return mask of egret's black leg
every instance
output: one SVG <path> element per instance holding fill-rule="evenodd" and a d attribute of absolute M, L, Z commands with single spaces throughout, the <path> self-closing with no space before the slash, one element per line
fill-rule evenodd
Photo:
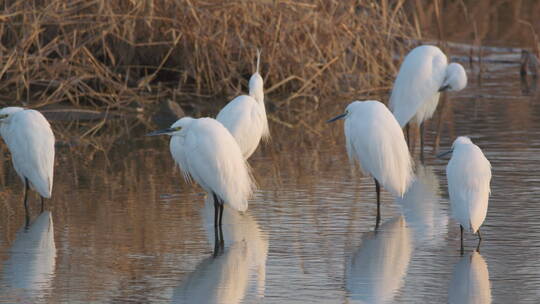
<path fill-rule="evenodd" d="M 377 227 L 380 220 L 380 186 L 378 181 L 376 180 L 378 179 L 374 179 L 375 183 L 376 190 L 377 202 L 377 215 L 376 219 Z"/>
<path fill-rule="evenodd" d="M 222 253 L 224 250 L 224 240 L 222 226 L 219 226 L 218 229 L 219 229 L 220 241 L 219 243 L 221 251 Z"/>
<path fill-rule="evenodd" d="M 464 230 L 462 225 L 460 225 L 460 229 L 461 241 L 461 246 L 460 248 L 461 254 L 462 256 L 464 252 L 463 237 L 463 230 Z"/>
<path fill-rule="evenodd" d="M 216 257 L 218 256 L 219 252 L 219 243 L 218 232 L 218 228 L 215 224 L 214 229 L 214 237 L 215 235 L 214 242 L 214 249 L 213 256 Z"/>
<path fill-rule="evenodd" d="M 423 121 L 420 125 L 420 159 L 422 163 L 424 160 L 424 123 Z"/>
<path fill-rule="evenodd" d="M 27 179 L 25 177 L 24 182 L 24 199 L 23 203 L 25 208 L 25 224 L 27 228 L 29 225 L 30 219 L 29 214 L 28 201 L 27 203 L 28 196 L 29 184 Z"/>
<path fill-rule="evenodd" d="M 219 205 L 218 199 L 215 193 L 212 193 L 214 201 L 214 220 L 214 226 L 218 227 L 218 215 L 220 206 Z"/>
<path fill-rule="evenodd" d="M 222 200 L 220 200 L 220 208 L 219 221 L 219 225 L 221 228 L 222 224 L 222 220 L 224 209 L 224 205 Z"/>
<path fill-rule="evenodd" d="M 480 231 L 480 230 L 478 227 L 477 233 L 478 237 L 478 241 L 477 248 L 476 247 L 477 252 L 481 252 L 479 251 L 480 247 L 480 246 L 482 239 Z"/>
<path fill-rule="evenodd" d="M 41 213 L 45 212 L 44 211 L 44 199 L 45 198 L 41 197 Z"/>

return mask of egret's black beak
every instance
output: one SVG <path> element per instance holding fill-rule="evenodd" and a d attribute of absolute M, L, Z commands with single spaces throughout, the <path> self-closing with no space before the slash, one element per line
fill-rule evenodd
<path fill-rule="evenodd" d="M 453 151 L 452 149 L 438 154 L 435 156 L 438 158 L 442 158 L 447 155 L 452 153 Z"/>
<path fill-rule="evenodd" d="M 346 115 L 346 113 L 342 113 L 344 114 L 341 114 L 329 120 L 327 120 L 327 123 L 330 123 L 340 119 L 343 119 Z"/>
<path fill-rule="evenodd" d="M 150 133 L 146 134 L 146 136 L 153 136 L 162 135 L 166 135 L 170 133 L 175 131 L 175 130 L 171 128 L 166 128 L 168 129 L 157 130 Z"/>
<path fill-rule="evenodd" d="M 441 92 L 448 90 L 450 87 L 449 85 L 445 85 L 445 86 L 440 87 L 438 91 Z"/>

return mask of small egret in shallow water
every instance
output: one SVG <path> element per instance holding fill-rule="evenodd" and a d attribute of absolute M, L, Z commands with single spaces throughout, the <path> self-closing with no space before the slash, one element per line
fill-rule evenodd
<path fill-rule="evenodd" d="M 417 47 L 407 54 L 401 66 L 396 79 L 394 83 L 390 99 L 390 108 L 402 128 L 406 126 L 410 121 L 416 122 L 420 126 L 421 154 L 423 160 L 424 132 L 424 121 L 430 119 L 434 113 L 438 104 L 440 92 L 447 91 L 459 91 L 466 87 L 467 81 L 466 73 L 462 65 L 455 63 L 449 63 L 446 56 L 438 47 L 427 45 Z"/>
<path fill-rule="evenodd" d="M 245 158 L 248 159 L 256 149 L 261 139 L 269 139 L 270 136 L 264 101 L 263 80 L 259 73 L 260 55 L 259 49 L 257 55 L 257 66 L 256 71 L 251 77 L 249 81 L 249 95 L 242 95 L 235 98 L 226 105 L 218 114 L 216 119 L 224 125 L 234 137 L 238 143 Z"/>
<path fill-rule="evenodd" d="M 24 185 L 24 204 L 26 215 L 26 223 L 29 224 L 29 216 L 27 199 L 29 187 L 39 193 L 41 197 L 41 209 L 43 212 L 44 204 L 44 198 L 50 198 L 52 193 L 55 149 L 54 145 L 55 141 L 54 135 L 48 122 L 40 112 L 19 107 L 7 107 L 0 110 L 0 134 L 6 143 L 11 153 L 13 165 L 17 173 L 22 180 Z"/>
<path fill-rule="evenodd" d="M 452 150 L 438 155 L 440 157 L 451 152 L 452 156 L 447 166 L 446 170 L 452 215 L 460 224 L 461 238 L 461 249 L 463 252 L 463 228 L 478 234 L 479 241 L 478 246 L 480 245 L 481 239 L 480 228 L 487 214 L 488 203 L 488 199 L 490 192 L 491 168 L 490 163 L 484 155 L 479 147 L 473 144 L 469 137 L 460 136 L 453 143 Z"/>
<path fill-rule="evenodd" d="M 221 227 L 224 204 L 238 211 L 245 211 L 248 206 L 248 199 L 252 194 L 255 187 L 246 161 L 243 156 L 237 143 L 233 137 L 223 125 L 214 119 L 210 118 L 195 119 L 190 117 L 184 117 L 175 122 L 170 128 L 153 132 L 149 136 L 166 134 L 171 136 L 170 149 L 172 156 L 181 169 L 186 180 L 194 179 L 199 185 L 213 197 L 215 211 L 214 224 Z"/>
<path fill-rule="evenodd" d="M 402 197 L 412 180 L 412 161 L 402 130 L 391 112 L 379 101 L 369 100 L 371 101 L 355 101 L 348 105 L 344 113 L 328 121 L 332 122 L 340 119 L 345 119 L 345 131 L 347 152 L 352 163 L 358 162 L 362 171 L 366 174 L 371 175 L 375 181 L 377 196 L 377 224 L 380 219 L 380 184 L 394 195 Z"/>

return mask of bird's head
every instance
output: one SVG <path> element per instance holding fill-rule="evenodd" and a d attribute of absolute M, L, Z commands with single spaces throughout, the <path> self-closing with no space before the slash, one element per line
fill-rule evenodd
<path fill-rule="evenodd" d="M 167 135 L 171 136 L 182 135 L 183 131 L 196 119 L 189 117 L 183 117 L 171 125 L 171 127 L 165 129 L 154 131 L 150 133 L 147 134 L 147 136 Z"/>
<path fill-rule="evenodd" d="M 336 121 L 341 119 L 345 119 L 350 115 L 356 111 L 363 102 L 364 101 L 354 101 L 347 106 L 345 112 L 327 121 L 327 123 L 335 122 Z"/>
<path fill-rule="evenodd" d="M 252 74 L 248 83 L 249 91 L 249 95 L 256 99 L 259 102 L 264 102 L 264 82 L 262 77 L 259 72 L 260 66 L 260 62 L 261 50 L 257 48 L 257 60 L 256 69 L 255 73 Z"/>
<path fill-rule="evenodd" d="M 456 148 L 457 146 L 462 145 L 472 144 L 472 142 L 470 138 L 466 136 L 460 136 L 453 142 L 452 147 L 450 150 L 437 154 L 436 158 L 441 158 L 452 153 Z"/>
<path fill-rule="evenodd" d="M 20 107 L 6 107 L 1 109 L 0 110 L 0 123 L 8 122 L 11 115 L 20 111 L 24 110 L 24 108 Z"/>
<path fill-rule="evenodd" d="M 455 63 L 451 63 L 446 67 L 445 77 L 442 86 L 439 88 L 439 92 L 446 91 L 459 91 L 465 88 L 467 84 L 467 76 L 465 70 L 461 64 Z"/>
<path fill-rule="evenodd" d="M 264 100 L 264 84 L 262 76 L 257 72 L 251 76 L 248 84 L 249 88 L 249 95 L 259 102 Z"/>

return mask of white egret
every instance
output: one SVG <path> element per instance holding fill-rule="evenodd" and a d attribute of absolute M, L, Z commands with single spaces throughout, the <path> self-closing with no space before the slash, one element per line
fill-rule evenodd
<path fill-rule="evenodd" d="M 466 304 L 470 303 L 479 304 L 485 304 L 492 303 L 491 288 L 488 267 L 486 262 L 479 252 L 474 251 L 469 255 L 463 256 L 455 266 L 449 288 L 448 295 L 448 303 L 453 304 Z"/>
<path fill-rule="evenodd" d="M 461 234 L 461 249 L 463 252 L 463 232 L 464 228 L 478 234 L 478 246 L 480 245 L 481 239 L 480 228 L 487 214 L 488 202 L 490 191 L 491 169 L 491 164 L 484 155 L 479 147 L 473 144 L 469 137 L 460 136 L 453 143 L 452 150 L 438 155 L 440 157 L 446 154 L 452 153 L 452 156 L 446 168 L 446 172 L 448 183 L 448 188 L 452 212 L 452 216 L 459 222 Z"/>
<path fill-rule="evenodd" d="M 24 183 L 24 204 L 26 215 L 26 222 L 29 223 L 29 216 L 27 198 L 29 187 L 38 192 L 41 197 L 41 209 L 43 212 L 44 204 L 44 198 L 50 198 L 52 193 L 55 149 L 55 139 L 49 123 L 41 113 L 35 110 L 26 109 L 19 107 L 7 107 L 0 110 L 0 134 L 6 143 L 11 153 L 13 165 L 17 173 Z"/>
<path fill-rule="evenodd" d="M 259 73 L 260 55 L 259 49 L 257 52 L 257 62 L 256 71 L 251 77 L 249 81 L 249 95 L 242 95 L 235 98 L 226 105 L 218 114 L 216 119 L 222 123 L 229 131 L 233 135 L 241 149 L 244 156 L 247 160 L 253 154 L 262 138 L 268 140 L 270 136 L 264 101 L 263 80 Z"/>
<path fill-rule="evenodd" d="M 54 238 L 54 226 L 51 212 L 45 210 L 37 217 L 31 225 L 23 227 L 17 232 L 16 237 L 9 251 L 11 256 L 4 262 L 2 273 L 2 281 L 0 285 L 6 285 L 10 289 L 7 291 L 0 290 L 0 294 L 7 296 L 12 295 L 17 297 L 17 302 L 24 303 L 35 303 L 40 302 L 47 298 L 47 294 L 52 286 L 55 273 L 56 259 L 56 248 Z"/>
<path fill-rule="evenodd" d="M 352 164 L 357 162 L 364 174 L 372 176 L 375 181 L 377 197 L 377 224 L 380 219 L 380 184 L 394 195 L 402 197 L 411 182 L 413 176 L 412 169 L 412 161 L 402 130 L 391 112 L 381 103 L 374 100 L 368 101 L 355 101 L 348 105 L 344 113 L 328 121 L 332 122 L 340 119 L 345 119 L 345 131 L 347 151 Z"/>
<path fill-rule="evenodd" d="M 392 301 L 396 293 L 403 285 L 411 259 L 413 247 L 411 233 L 403 216 L 401 216 L 384 223 L 377 231 L 366 234 L 362 239 L 362 244 L 353 255 L 346 267 L 345 274 L 346 288 L 348 292 L 348 299 L 347 303 L 387 303 Z"/>
<path fill-rule="evenodd" d="M 457 63 L 448 63 L 446 55 L 436 46 L 425 45 L 417 47 L 407 54 L 401 66 L 396 79 L 394 83 L 390 99 L 390 107 L 398 122 L 403 129 L 407 124 L 407 134 L 408 132 L 408 123 L 412 121 L 417 123 L 420 128 L 421 152 L 421 159 L 423 159 L 424 133 L 424 122 L 432 117 L 437 107 L 439 99 L 440 92 L 447 91 L 459 91 L 466 87 L 467 81 L 467 76 L 464 67 Z M 406 138 L 409 139 L 409 133 Z"/>
<path fill-rule="evenodd" d="M 235 139 L 223 125 L 214 119 L 210 118 L 202 118 L 196 119 L 189 117 L 184 117 L 175 122 L 170 128 L 153 132 L 147 135 L 151 136 L 165 134 L 171 136 L 170 149 L 172 156 L 181 169 L 186 180 L 194 179 L 199 185 L 213 197 L 215 210 L 214 222 L 215 226 L 221 226 L 222 222 L 223 209 L 225 204 L 238 211 L 245 211 L 248 207 L 248 199 L 252 194 L 255 187 L 248 164 L 242 155 L 241 151 Z"/>

